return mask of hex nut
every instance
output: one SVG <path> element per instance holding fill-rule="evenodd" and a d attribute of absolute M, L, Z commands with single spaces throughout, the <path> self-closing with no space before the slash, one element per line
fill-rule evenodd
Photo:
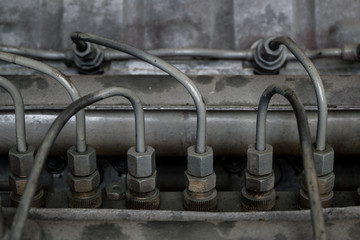
<path fill-rule="evenodd" d="M 260 176 L 269 174 L 272 172 L 273 152 L 273 148 L 272 146 L 268 144 L 266 145 L 266 149 L 261 151 L 256 150 L 255 145 L 256 144 L 252 144 L 248 146 L 247 157 L 247 168 L 248 172 L 254 175 Z"/>
<path fill-rule="evenodd" d="M 107 185 L 105 189 L 106 195 L 108 199 L 113 200 L 119 200 L 123 198 L 125 193 L 126 189 L 123 183 L 119 182 L 114 182 L 114 183 Z"/>
<path fill-rule="evenodd" d="M 34 160 L 35 147 L 29 145 L 26 152 L 20 153 L 22 152 L 18 152 L 16 147 L 12 147 L 9 151 L 9 155 L 10 167 L 12 173 L 20 177 L 26 177 L 30 175 L 31 170 L 33 166 Z"/>
<path fill-rule="evenodd" d="M 156 167 L 155 164 L 155 151 L 153 147 L 147 146 L 146 151 L 142 153 L 136 152 L 135 147 L 131 147 L 128 151 L 127 154 L 127 158 L 128 172 L 133 176 L 138 178 L 142 178 L 152 176 L 154 172 Z"/>
<path fill-rule="evenodd" d="M 92 174 L 96 169 L 97 168 L 96 163 L 96 150 L 90 146 L 88 144 L 87 147 L 86 152 L 80 153 L 76 151 L 76 147 L 72 146 L 67 152 L 68 162 L 68 167 L 71 173 L 75 176 L 88 176 Z"/>
<path fill-rule="evenodd" d="M 197 153 L 195 150 L 195 146 L 190 146 L 187 150 L 187 170 L 190 175 L 198 177 L 204 177 L 209 175 L 213 173 L 213 150 L 210 146 L 206 146 L 206 152 L 202 153 Z"/>
<path fill-rule="evenodd" d="M 68 179 L 67 177 L 68 184 L 70 188 L 73 192 L 83 193 L 90 192 L 97 188 L 100 184 L 100 175 L 97 169 L 94 173 L 88 176 L 82 177 L 74 176 L 73 174 L 69 173 L 68 174 Z"/>
<path fill-rule="evenodd" d="M 13 174 L 9 174 L 9 184 L 12 192 L 17 195 L 22 195 L 25 189 L 26 184 L 28 179 L 27 177 L 19 177 Z M 36 191 L 38 191 L 40 190 L 42 186 L 41 183 L 39 183 L 37 188 Z"/>
<path fill-rule="evenodd" d="M 270 172 L 272 173 L 267 175 L 262 176 L 258 176 L 250 174 L 247 170 L 245 170 L 246 188 L 247 189 L 256 192 L 264 192 L 272 190 L 274 188 L 275 178 L 274 172 Z"/>
<path fill-rule="evenodd" d="M 191 175 L 186 171 L 185 172 L 185 183 L 187 187 L 188 191 L 193 192 L 198 192 L 202 193 L 207 192 L 215 188 L 216 186 L 216 175 L 214 172 L 211 174 L 205 177 L 195 177 Z"/>
<path fill-rule="evenodd" d="M 318 177 L 317 178 L 319 190 L 319 194 L 325 194 L 330 192 L 333 190 L 335 181 L 335 175 L 332 171 L 331 173 Z M 306 192 L 308 192 L 307 187 L 305 175 L 303 172 L 302 177 L 302 189 Z"/>
<path fill-rule="evenodd" d="M 308 194 L 302 189 L 300 189 L 299 204 L 299 208 L 302 209 L 310 209 L 310 200 Z M 334 195 L 333 191 L 330 192 L 325 194 L 320 194 L 320 200 L 323 208 L 328 208 L 332 206 L 333 199 Z"/>
<path fill-rule="evenodd" d="M 130 191 L 138 193 L 147 193 L 155 190 L 156 188 L 156 183 L 157 171 L 155 171 L 151 176 L 142 178 L 135 177 L 128 173 L 127 176 L 127 187 Z"/>
<path fill-rule="evenodd" d="M 334 152 L 333 148 L 329 145 L 326 145 L 326 149 L 322 151 L 317 151 L 319 150 L 314 149 L 314 157 L 316 172 L 318 176 L 322 176 L 330 173 L 333 171 L 334 163 Z"/>

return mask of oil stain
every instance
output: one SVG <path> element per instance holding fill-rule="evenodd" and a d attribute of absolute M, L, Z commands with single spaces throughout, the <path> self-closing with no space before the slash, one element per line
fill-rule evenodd
<path fill-rule="evenodd" d="M 239 88 L 244 87 L 249 83 L 251 82 L 251 78 L 246 77 L 242 76 L 233 76 L 231 77 L 225 77 L 216 82 L 215 91 L 218 92 L 223 90 L 226 86 L 230 87 Z"/>
<path fill-rule="evenodd" d="M 216 230 L 217 226 L 211 223 L 207 222 L 181 222 L 183 221 L 178 222 L 174 221 L 175 222 L 149 222 L 142 224 L 143 232 L 147 234 L 147 239 L 176 239 L 180 237 L 180 235 L 182 239 L 225 239 L 220 236 Z"/>
<path fill-rule="evenodd" d="M 356 239 L 356 240 L 360 239 L 360 223 L 358 223 L 356 224 L 351 227 L 350 228 L 348 234 L 350 238 L 354 240 Z"/>
<path fill-rule="evenodd" d="M 193 80 L 198 83 L 204 85 L 211 84 L 213 79 L 213 77 L 209 76 L 198 76 L 193 79 Z"/>
<path fill-rule="evenodd" d="M 26 90 L 30 88 L 31 88 L 34 84 L 36 88 L 43 90 L 43 89 L 47 89 L 49 86 L 49 85 L 46 79 L 40 76 L 10 76 L 5 78 L 7 79 L 11 82 L 20 90 Z M 8 91 L 6 91 L 2 88 L 0 88 L 0 92 L 2 93 L 6 93 Z"/>
<path fill-rule="evenodd" d="M 109 223 L 102 223 L 104 224 L 99 224 L 87 226 L 84 229 L 82 233 L 81 239 L 91 240 L 104 239 L 102 240 L 109 239 L 126 239 L 129 237 L 128 236 L 122 233 L 118 226 L 115 226 L 115 224 Z"/>
<path fill-rule="evenodd" d="M 156 75 L 151 75 L 146 77 L 132 76 L 127 76 L 124 78 L 121 76 L 108 76 L 94 77 L 95 81 L 101 83 L 103 88 L 112 87 L 124 87 L 129 88 L 138 92 L 146 93 L 150 92 L 152 93 L 156 92 L 157 93 L 166 92 L 175 87 L 179 84 L 176 79 L 170 76 Z"/>
<path fill-rule="evenodd" d="M 286 236 L 281 233 L 277 233 L 279 234 L 276 234 L 274 240 L 286 240 L 287 239 Z"/>

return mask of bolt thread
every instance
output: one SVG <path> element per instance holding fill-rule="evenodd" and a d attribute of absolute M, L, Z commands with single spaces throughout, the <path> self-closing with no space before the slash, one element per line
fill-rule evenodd
<path fill-rule="evenodd" d="M 275 204 L 276 197 L 276 193 L 274 189 L 273 189 L 269 191 L 260 193 L 251 191 L 248 190 L 244 187 L 241 192 L 241 204 L 244 211 L 268 211 L 274 208 Z"/>
<path fill-rule="evenodd" d="M 99 188 L 89 193 L 84 194 L 72 192 L 68 194 L 68 206 L 71 208 L 99 208 L 102 204 L 102 192 Z"/>
<path fill-rule="evenodd" d="M 146 195 L 138 196 L 129 191 L 126 192 L 126 207 L 129 209 L 134 209 L 151 210 L 155 210 L 159 208 L 160 204 L 160 194 L 158 189 L 156 188 L 154 191 Z"/>
<path fill-rule="evenodd" d="M 194 211 L 212 211 L 216 210 L 217 204 L 217 193 L 216 189 L 213 189 L 210 194 L 206 197 L 204 198 L 202 194 L 199 198 L 196 198 L 196 195 L 193 193 L 189 194 L 188 190 L 184 190 L 184 206 L 187 210 Z"/>

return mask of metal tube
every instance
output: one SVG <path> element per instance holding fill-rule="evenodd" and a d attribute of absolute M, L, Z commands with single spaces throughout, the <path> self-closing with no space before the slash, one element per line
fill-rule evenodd
<path fill-rule="evenodd" d="M 309 126 L 304 106 L 298 98 L 295 92 L 286 86 L 270 85 L 263 93 L 260 100 L 259 105 L 257 123 L 257 133 L 256 146 L 258 146 L 260 140 L 264 142 L 259 145 L 265 144 L 265 129 L 261 127 L 266 125 L 266 115 L 268 106 L 271 99 L 275 94 L 279 94 L 285 97 L 292 105 L 296 117 L 302 150 L 302 156 L 306 181 L 310 202 L 312 220 L 314 239 L 326 239 L 325 225 L 319 191 L 317 182 L 317 178 L 314 161 L 312 145 Z M 258 150 L 264 150 L 262 149 L 255 148 Z"/>
<path fill-rule="evenodd" d="M 29 57 L 31 57 L 43 60 L 54 60 L 61 61 L 68 60 L 70 59 L 66 56 L 70 56 L 70 54 L 68 55 L 64 52 L 46 50 L 40 49 L 22 48 L 10 46 L 0 46 L 0 51 L 19 55 Z"/>
<path fill-rule="evenodd" d="M 203 99 L 201 94 L 196 86 L 193 81 L 180 71 L 178 69 L 159 58 L 129 45 L 108 39 L 92 34 L 76 32 L 71 34 L 71 38 L 76 44 L 82 41 L 95 43 L 101 45 L 121 51 L 136 57 L 145 61 L 153 65 L 166 72 L 180 82 L 187 90 L 190 94 L 196 106 L 197 116 L 197 134 L 196 138 L 197 142 L 196 147 L 196 153 L 204 153 L 206 150 L 206 107 Z"/>
<path fill-rule="evenodd" d="M 320 151 L 324 150 L 326 146 L 327 119 L 328 111 L 327 105 L 327 101 L 323 84 L 323 82 L 317 70 L 311 60 L 307 56 L 296 44 L 292 39 L 286 36 L 276 37 L 270 44 L 271 49 L 277 49 L 281 44 L 285 45 L 293 54 L 299 61 L 303 66 L 309 75 L 313 83 L 317 98 L 318 110 L 318 123 L 317 128 L 316 149 Z"/>
<path fill-rule="evenodd" d="M 27 148 L 26 136 L 25 125 L 25 120 L 24 105 L 22 97 L 19 91 L 10 81 L 5 78 L 0 76 L 0 87 L 4 88 L 10 95 L 14 103 L 15 112 L 16 140 L 17 151 L 20 152 L 26 152 Z"/>
<path fill-rule="evenodd" d="M 222 59 L 245 60 L 253 60 L 253 49 L 235 50 L 214 49 L 196 48 L 162 48 L 160 49 L 153 49 L 147 50 L 147 52 L 158 57 L 188 57 L 211 58 Z M 71 60 L 71 52 L 56 51 L 40 49 L 27 48 L 23 48 L 11 46 L 0 46 L 0 51 L 43 60 L 60 61 Z M 306 50 L 305 53 L 311 59 L 315 58 L 334 57 L 342 57 L 342 48 L 322 48 L 324 49 Z M 125 60 L 135 58 L 128 54 L 116 51 L 107 48 L 104 52 L 106 62 L 107 61 Z M 296 59 L 293 54 L 289 54 L 286 60 L 292 60 Z M 84 50 L 87 47 L 84 45 L 79 47 Z"/>
<path fill-rule="evenodd" d="M 32 59 L 4 52 L 0 52 L 0 60 L 6 61 L 12 63 L 33 69 L 39 71 L 48 75 L 52 77 L 56 80 L 66 89 L 70 96 L 73 101 L 74 101 L 80 98 L 80 95 L 77 89 L 70 79 L 62 73 L 56 69 L 48 65 Z M 86 142 L 85 119 L 85 111 L 81 110 L 76 116 L 76 146 L 78 152 L 86 152 Z"/>
<path fill-rule="evenodd" d="M 228 59 L 234 59 L 253 60 L 253 53 L 252 49 L 241 50 L 237 51 L 233 50 L 211 49 L 195 48 L 163 48 L 159 49 L 147 50 L 148 53 L 158 57 L 198 57 L 205 58 Z M 121 52 L 110 50 L 105 50 L 104 55 L 105 53 L 105 60 L 111 61 L 116 60 L 121 60 L 133 58 L 132 56 Z"/>
<path fill-rule="evenodd" d="M 58 135 L 64 126 L 73 115 L 81 109 L 91 104 L 113 96 L 125 96 L 131 103 L 135 111 L 136 124 L 138 124 L 136 133 L 139 147 L 145 149 L 144 126 L 144 118 L 141 101 L 135 93 L 129 89 L 117 87 L 112 87 L 89 94 L 75 101 L 68 106 L 56 119 L 48 130 L 41 144 L 35 157 L 34 164 L 25 189 L 14 218 L 12 225 L 10 236 L 11 240 L 20 240 L 26 220 L 30 207 L 31 201 L 35 193 L 38 181 L 50 150 Z"/>

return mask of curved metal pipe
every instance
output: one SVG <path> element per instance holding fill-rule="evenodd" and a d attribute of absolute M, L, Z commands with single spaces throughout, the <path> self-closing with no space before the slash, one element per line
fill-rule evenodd
<path fill-rule="evenodd" d="M 317 70 L 314 65 L 310 59 L 296 44 L 290 37 L 286 36 L 281 36 L 276 38 L 270 42 L 270 48 L 274 50 L 278 49 L 281 44 L 285 45 L 293 54 L 303 66 L 309 75 L 313 83 L 314 88 L 316 93 L 318 108 L 318 122 L 317 126 L 316 149 L 320 151 L 325 150 L 326 146 L 327 119 L 328 115 L 327 99 L 326 98 L 324 86 L 321 78 Z"/>
<path fill-rule="evenodd" d="M 73 102 L 59 115 L 48 130 L 41 144 L 35 157 L 34 164 L 31 172 L 23 195 L 20 202 L 13 221 L 10 236 L 11 240 L 20 240 L 22 233 L 30 207 L 31 201 L 35 193 L 38 180 L 39 182 L 40 175 L 45 163 L 51 147 L 55 141 L 58 135 L 64 126 L 73 115 L 81 109 L 87 106 L 104 99 L 115 96 L 124 96 L 130 101 L 135 111 L 136 124 L 140 124 L 137 129 L 137 138 L 141 143 L 140 145 L 145 145 L 144 130 L 144 118 L 142 104 L 137 95 L 132 91 L 128 89 L 119 87 L 113 87 L 105 89 L 87 95 Z"/>
<path fill-rule="evenodd" d="M 71 34 L 71 39 L 81 48 L 83 44 L 80 42 L 89 42 L 97 44 L 111 48 L 121 51 L 138 58 L 155 66 L 172 76 L 182 84 L 187 90 L 190 94 L 196 106 L 197 116 L 197 136 L 196 153 L 204 153 L 206 150 L 206 107 L 203 99 L 201 94 L 196 86 L 191 79 L 190 79 L 183 73 L 173 66 L 161 59 L 146 52 L 126 44 L 115 41 L 92 34 L 77 32 Z"/>
<path fill-rule="evenodd" d="M 10 81 L 5 78 L 0 76 L 0 87 L 4 88 L 10 95 L 14 103 L 15 113 L 16 138 L 16 143 L 17 151 L 20 152 L 26 152 L 27 148 L 26 136 L 25 125 L 25 119 L 24 106 L 23 99 L 19 91 Z"/>
<path fill-rule="evenodd" d="M 9 46 L 1 46 L 0 44 L 0 51 L 19 55 L 23 56 L 36 58 L 44 60 L 59 60 L 61 61 L 66 60 L 70 60 L 69 56 L 71 55 L 70 54 L 66 54 L 66 52 L 53 51 L 49 50 L 38 49 L 24 48 Z"/>
<path fill-rule="evenodd" d="M 310 200 L 311 213 L 313 229 L 314 239 L 326 239 L 325 225 L 319 191 L 314 161 L 309 125 L 304 107 L 294 91 L 287 87 L 286 86 L 270 85 L 262 94 L 259 104 L 257 120 L 256 139 L 256 145 L 265 138 L 266 129 L 262 127 L 266 125 L 266 120 L 268 105 L 273 95 L 279 94 L 285 97 L 291 104 L 294 110 L 297 122 L 302 151 L 302 156 L 306 181 L 308 191 Z M 258 136 L 264 136 L 260 138 L 260 140 Z"/>
<path fill-rule="evenodd" d="M 0 60 L 6 61 L 12 63 L 33 69 L 39 71 L 48 75 L 52 77 L 56 80 L 66 89 L 70 96 L 73 101 L 74 101 L 80 98 L 79 92 L 71 80 L 58 70 L 48 65 L 32 59 L 16 55 L 10 53 L 0 52 Z M 86 141 L 85 118 L 85 111 L 81 110 L 76 116 L 76 146 L 78 152 L 86 152 Z"/>

